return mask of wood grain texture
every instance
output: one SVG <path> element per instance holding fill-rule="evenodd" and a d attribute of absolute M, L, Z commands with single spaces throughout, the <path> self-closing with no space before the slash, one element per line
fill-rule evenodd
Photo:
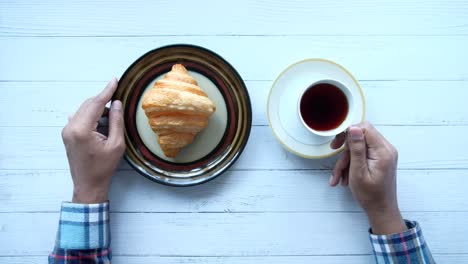
<path fill-rule="evenodd" d="M 146 254 L 168 256 L 249 256 L 288 255 L 324 255 L 371 254 L 368 233 L 368 225 L 364 213 L 337 213 L 317 212 L 315 213 L 196 213 L 160 214 L 146 213 L 117 213 L 111 214 L 112 219 L 111 224 L 113 252 L 118 255 L 125 255 L 129 254 L 142 255 Z M 0 218 L 0 255 L 30 255 L 45 254 L 52 249 L 59 213 L 7 213 Z M 417 220 L 421 224 L 426 239 L 433 253 L 438 254 L 468 254 L 468 238 L 464 232 L 468 212 L 426 212 L 422 213 L 408 213 L 404 217 Z"/>
<path fill-rule="evenodd" d="M 105 36 L 178 35 L 295 35 L 299 34 L 318 35 L 444 35 L 467 34 L 468 6 L 466 1 L 423 0 L 409 1 L 400 0 L 394 1 L 389 0 L 383 1 L 362 0 L 350 2 L 345 0 L 323 1 L 289 1 L 273 0 L 252 1 L 246 0 L 223 2 L 213 0 L 195 1 L 113 1 L 107 0 L 91 1 L 85 0 L 69 2 L 65 5 L 60 1 L 1 1 L 0 6 L 1 23 L 0 36 L 31 36 Z"/>
<path fill-rule="evenodd" d="M 120 171 L 114 176 L 110 196 L 112 212 L 286 212 L 362 212 L 351 195 L 348 188 L 328 188 L 329 171 L 231 171 L 206 184 L 188 188 L 174 188 L 150 182 L 134 171 Z M 442 212 L 459 211 L 468 212 L 468 203 L 466 197 L 466 187 L 459 181 L 468 177 L 468 170 L 404 170 L 399 172 L 398 185 L 399 206 L 404 213 L 412 211 L 438 211 Z M 69 200 L 72 192 L 72 182 L 68 171 L 22 171 L 0 171 L 0 212 L 59 212 L 61 201 Z M 444 191 L 434 192 L 434 185 L 441 190 L 450 190 L 450 196 Z"/>
<path fill-rule="evenodd" d="M 292 264 L 321 263 L 319 264 L 374 264 L 374 257 L 370 255 L 348 256 L 270 256 L 248 257 L 220 257 L 216 256 L 212 257 L 171 257 L 149 256 L 120 256 L 113 254 L 112 263 L 117 264 L 121 263 L 142 264 L 152 263 L 153 264 L 184 264 L 188 263 L 205 264 L 250 264 L 254 263 L 259 264 L 283 264 L 287 263 Z M 43 256 L 21 257 L 0 257 L 0 262 L 5 263 L 28 264 L 43 264 L 48 256 L 44 255 Z M 463 254 L 451 255 L 440 255 L 434 254 L 434 258 L 437 263 L 441 264 L 464 263 L 468 262 L 468 256 Z"/>
<path fill-rule="evenodd" d="M 119 76 L 139 57 L 150 50 L 165 45 L 179 43 L 188 43 L 203 46 L 219 54 L 234 66 L 245 80 L 274 80 L 288 65 L 306 58 L 326 58 L 340 63 L 361 80 L 468 80 L 468 68 L 465 63 L 468 59 L 466 48 L 468 44 L 468 36 L 448 36 L 442 37 L 420 36 L 351 36 L 347 37 L 331 36 L 309 37 L 293 36 L 289 37 L 281 36 L 271 37 L 265 36 L 231 37 L 186 36 L 178 37 L 170 36 L 166 37 L 152 37 L 130 38 L 126 37 L 106 38 L 0 38 L 0 57 L 3 61 L 0 65 L 0 80 L 8 80 L 29 81 L 33 80 L 96 81 L 106 81 L 114 75 Z"/>
<path fill-rule="evenodd" d="M 436 168 L 463 169 L 468 169 L 468 141 L 462 139 L 466 137 L 467 127 L 463 126 L 376 126 L 399 151 L 399 168 L 404 169 L 432 169 Z M 68 169 L 68 164 L 61 138 L 61 127 L 1 127 L 0 132 L 0 144 L 3 150 L 0 154 L 0 169 L 40 169 L 44 170 L 63 169 Z M 250 170 L 254 169 L 269 170 L 314 169 L 330 169 L 334 165 L 336 157 L 320 160 L 309 160 L 298 157 L 286 151 L 278 142 L 268 126 L 253 126 L 249 141 L 242 155 L 232 168 L 236 170 Z M 124 161 L 119 169 L 128 169 L 130 168 Z"/>
<path fill-rule="evenodd" d="M 69 199 L 72 186 L 60 132 L 68 117 L 83 100 L 100 90 L 111 76 L 120 76 L 132 62 L 147 51 L 168 44 L 189 43 L 206 47 L 221 55 L 234 66 L 245 80 L 252 98 L 254 127 L 245 151 L 233 168 L 212 182 L 191 188 L 173 188 L 149 182 L 123 162 L 115 176 L 110 194 L 112 214 L 113 263 L 184 263 L 225 264 L 373 263 L 367 232 L 368 225 L 364 215 L 352 199 L 348 189 L 327 187 L 329 171 L 336 158 L 314 161 L 301 159 L 285 151 L 275 139 L 266 122 L 266 97 L 273 81 L 286 66 L 305 58 L 326 58 L 342 64 L 358 78 L 366 93 L 368 110 L 367 116 L 400 151 L 398 190 L 400 206 L 405 217 L 419 221 L 437 263 L 468 263 L 468 240 L 467 235 L 468 201 L 464 183 L 468 175 L 468 141 L 464 140 L 468 131 L 468 112 L 465 101 L 468 96 L 468 0 L 303 1 L 261 0 L 218 1 L 78 0 L 74 1 L 0 0 L 0 185 L 0 263 L 44 263 L 48 252 L 52 249 L 57 226 L 59 201 Z"/>
<path fill-rule="evenodd" d="M 367 119 L 378 125 L 468 125 L 468 109 L 465 105 L 468 97 L 468 81 L 360 81 L 366 96 L 367 106 Z M 85 99 L 96 94 L 105 86 L 105 82 L 0 82 L 0 91 L 4 94 L 0 98 L 0 112 L 5 113 L 15 109 L 15 115 L 0 115 L 0 126 L 64 126 L 69 115 L 75 111 Z M 253 114 L 253 125 L 267 125 L 266 107 L 268 94 L 272 85 L 272 81 L 247 81 L 246 84 L 251 98 Z M 20 97 L 22 102 L 21 107 L 18 107 L 17 101 Z"/>

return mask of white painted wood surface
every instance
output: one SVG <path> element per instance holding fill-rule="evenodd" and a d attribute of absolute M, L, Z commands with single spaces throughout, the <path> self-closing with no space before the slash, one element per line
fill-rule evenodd
<path fill-rule="evenodd" d="M 286 263 L 291 264 L 317 263 L 326 264 L 340 264 L 344 263 L 349 264 L 354 264 L 373 263 L 373 256 L 367 255 L 358 255 L 356 256 L 266 256 L 244 257 L 221 257 L 217 256 L 209 257 L 200 257 L 192 256 L 188 257 L 158 256 L 117 256 L 113 257 L 113 262 L 118 263 L 147 264 L 147 263 L 162 264 L 184 264 L 188 263 L 207 264 L 250 264 L 254 263 L 259 264 L 282 264 Z M 46 261 L 44 257 L 5 257 L 1 260 L 5 263 L 28 264 L 42 264 Z M 465 255 L 453 254 L 446 254 L 442 255 L 434 254 L 435 259 L 440 263 L 467 263 L 468 259 Z"/>
<path fill-rule="evenodd" d="M 403 0 L 389 1 L 357 0 L 351 3 L 347 0 L 321 1 L 243 0 L 223 2 L 212 0 L 190 1 L 179 0 L 173 1 L 121 1 L 108 0 L 90 1 L 80 0 L 65 4 L 59 0 L 43 2 L 41 0 L 3 1 L 0 7 L 2 19 L 1 34 L 17 36 L 106 36 L 185 35 L 365 35 L 452 35 L 468 33 L 467 18 L 468 3 L 460 0 L 419 0 L 407 1 Z"/>
<path fill-rule="evenodd" d="M 231 170 L 221 178 L 198 187 L 194 191 L 190 188 L 175 188 L 154 184 L 134 171 L 117 171 L 112 184 L 111 196 L 113 212 L 171 212 L 184 213 L 209 212 L 362 212 L 353 200 L 348 189 L 341 188 L 331 191 L 327 188 L 329 171 L 305 170 L 253 170 Z M 0 213 L 15 212 L 58 212 L 57 201 L 67 200 L 71 196 L 72 186 L 68 171 L 62 170 L 3 170 L 0 175 L 0 200 L 9 202 L 0 204 Z M 468 170 L 399 170 L 398 189 L 402 210 L 406 212 L 426 212 L 430 211 L 451 212 L 468 207 L 466 196 L 466 187 L 459 180 L 468 177 Z M 424 186 L 437 186 L 442 190 L 450 190 L 450 196 L 443 192 L 436 192 Z M 63 187 L 51 192 L 49 187 L 50 182 Z M 417 187 L 414 183 L 425 183 Z"/>
<path fill-rule="evenodd" d="M 370 254 L 368 227 L 364 213 L 356 212 L 299 212 L 295 213 L 273 212 L 245 213 L 198 213 L 111 213 L 112 246 L 115 251 L 123 255 L 146 255 L 150 254 L 168 256 L 224 256 L 293 255 L 335 255 Z M 56 231 L 59 213 L 9 213 L 2 216 L 3 233 L 1 238 L 3 242 L 0 251 L 1 255 L 46 254 L 56 237 L 50 235 Z M 468 254 L 468 248 L 462 242 L 465 238 L 467 233 L 460 232 L 467 223 L 461 219 L 468 219 L 468 212 L 407 212 L 405 217 L 418 219 L 424 229 L 424 234 L 433 253 Z M 25 241 L 24 236 L 17 236 L 20 231 L 31 235 Z M 440 228 L 440 223 L 444 223 L 444 227 Z"/>
<path fill-rule="evenodd" d="M 44 263 L 54 240 L 60 202 L 70 198 L 71 182 L 60 133 L 68 115 L 85 99 L 100 90 L 111 76 L 120 76 L 129 64 L 148 50 L 167 44 L 190 43 L 209 48 L 226 58 L 239 72 L 246 81 L 252 101 L 254 126 L 245 152 L 231 170 L 217 179 L 202 186 L 181 189 L 158 185 L 143 178 L 123 162 L 113 180 L 111 198 L 114 263 L 221 263 L 236 264 L 259 263 L 372 263 L 366 219 L 346 188 L 328 188 L 327 179 L 335 158 L 316 161 L 304 160 L 286 152 L 275 140 L 266 121 L 266 98 L 272 82 L 281 71 L 292 62 L 309 57 L 320 57 L 334 60 L 349 69 L 361 83 L 367 98 L 368 116 L 400 151 L 398 188 L 400 205 L 405 217 L 419 221 L 438 263 L 468 263 L 468 196 L 465 183 L 468 176 L 468 109 L 465 102 L 468 96 L 468 0 L 294 1 L 207 1 L 112 1 L 108 0 L 44 1 L 0 1 L 0 177 L 0 263 Z"/>
<path fill-rule="evenodd" d="M 249 36 L 162 36 L 140 37 L 4 37 L 0 38 L 0 58 L 10 63 L 0 71 L 0 79 L 26 81 L 36 80 L 43 81 L 51 80 L 80 81 L 106 81 L 114 75 L 120 76 L 131 63 L 148 51 L 159 46 L 177 43 L 189 43 L 206 47 L 220 54 L 234 66 L 245 80 L 274 80 L 288 65 L 305 58 L 325 58 L 338 62 L 348 69 L 360 80 L 467 80 L 468 70 L 465 63 L 468 59 L 466 48 L 468 44 L 468 35 L 459 36 Z"/>

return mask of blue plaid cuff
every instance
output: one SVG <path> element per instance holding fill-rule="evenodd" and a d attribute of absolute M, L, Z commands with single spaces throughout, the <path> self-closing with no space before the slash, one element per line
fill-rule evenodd
<path fill-rule="evenodd" d="M 63 249 L 78 249 L 80 250 L 87 249 L 108 248 L 110 243 L 109 220 L 109 202 L 98 204 L 78 204 L 65 202 L 62 203 L 60 219 L 56 242 L 56 247 Z"/>
<path fill-rule="evenodd" d="M 374 254 L 376 259 L 376 263 L 411 263 L 430 264 L 435 263 L 433 259 L 430 251 L 425 241 L 420 227 L 417 222 L 404 220 L 408 228 L 409 229 L 401 233 L 386 235 L 378 235 L 372 234 L 370 229 L 370 238 L 373 248 Z"/>

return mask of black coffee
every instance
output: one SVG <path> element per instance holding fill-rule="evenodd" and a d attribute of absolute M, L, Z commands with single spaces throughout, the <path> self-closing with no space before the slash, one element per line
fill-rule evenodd
<path fill-rule="evenodd" d="M 312 129 L 319 131 L 325 131 L 334 129 L 340 126 L 348 114 L 349 108 L 346 96 L 339 88 L 331 84 L 325 83 L 319 83 L 308 88 L 308 89 L 303 95 L 300 102 L 300 114 L 307 125 Z"/>

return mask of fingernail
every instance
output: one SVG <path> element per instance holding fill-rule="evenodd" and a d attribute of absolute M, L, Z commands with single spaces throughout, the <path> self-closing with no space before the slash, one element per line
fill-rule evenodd
<path fill-rule="evenodd" d="M 114 75 L 109 82 L 109 84 L 119 83 L 118 82 L 118 81 L 116 77 Z"/>
<path fill-rule="evenodd" d="M 121 101 L 117 100 L 115 101 L 113 101 L 112 106 L 113 109 L 117 110 L 121 110 L 122 106 L 122 105 Z"/>
<path fill-rule="evenodd" d="M 330 175 L 329 181 L 329 185 L 332 185 L 333 179 L 333 175 L 334 174 Z"/>
<path fill-rule="evenodd" d="M 352 140 L 362 140 L 363 138 L 363 134 L 362 130 L 358 127 L 351 127 L 348 132 Z"/>

